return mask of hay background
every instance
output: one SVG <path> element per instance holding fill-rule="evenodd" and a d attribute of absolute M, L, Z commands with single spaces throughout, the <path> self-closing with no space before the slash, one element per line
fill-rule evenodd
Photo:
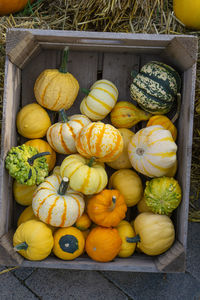
<path fill-rule="evenodd" d="M 3 91 L 4 77 L 5 43 L 6 35 L 6 29 L 11 27 L 20 28 L 70 30 L 79 30 L 117 32 L 146 33 L 161 34 L 190 34 L 198 36 L 200 42 L 200 31 L 192 31 L 184 27 L 176 18 L 173 13 L 172 4 L 172 0 L 54 0 L 36 0 L 32 6 L 28 5 L 23 11 L 13 15 L 0 17 L 0 124 L 1 126 L 2 114 Z M 189 216 L 189 220 L 193 221 L 200 222 L 200 203 L 199 196 L 200 190 L 199 186 L 200 180 L 200 159 L 199 155 L 200 143 L 200 56 L 199 54 L 197 66 L 196 99 L 194 125 L 193 146 L 191 182 L 190 211 Z"/>

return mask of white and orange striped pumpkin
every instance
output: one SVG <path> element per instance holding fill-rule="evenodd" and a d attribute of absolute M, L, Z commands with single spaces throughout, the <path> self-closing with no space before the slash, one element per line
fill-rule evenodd
<path fill-rule="evenodd" d="M 149 177 L 160 177 L 166 175 L 172 167 L 176 162 L 176 158 L 177 146 L 174 141 L 170 132 L 170 131 L 159 125 L 150 126 L 140 130 L 133 136 L 129 144 L 128 149 L 128 153 L 130 161 L 134 169 L 143 174 Z"/>
<path fill-rule="evenodd" d="M 91 122 L 86 116 L 79 114 L 68 117 L 65 116 L 63 111 L 62 113 L 63 122 L 59 122 L 54 124 L 50 127 L 49 128 L 47 132 L 47 138 L 48 142 L 55 151 L 62 154 L 68 154 L 77 153 L 77 150 L 75 144 L 75 139 L 81 129 L 85 126 L 91 123 Z"/>
<path fill-rule="evenodd" d="M 85 206 L 83 195 L 68 188 L 68 178 L 62 178 L 58 175 L 52 175 L 45 178 L 45 181 L 39 185 L 33 196 L 32 206 L 35 216 L 45 223 L 57 227 L 68 227 L 73 225 L 79 217 L 83 214 Z"/>
<path fill-rule="evenodd" d="M 119 157 L 123 150 L 123 139 L 118 129 L 109 124 L 105 124 L 101 122 L 93 122 L 82 129 L 76 139 L 76 147 L 79 153 L 83 156 L 88 158 L 95 157 L 98 161 L 107 162 L 114 161 Z"/>
<path fill-rule="evenodd" d="M 107 185 L 108 179 L 104 164 L 103 163 L 94 161 L 95 158 L 87 159 L 78 154 L 73 154 L 66 157 L 63 161 L 60 167 L 60 173 L 62 177 L 68 177 L 70 180 L 70 187 L 74 190 L 82 193 L 86 195 L 90 195 L 98 193 L 102 191 L 105 187 Z"/>
<path fill-rule="evenodd" d="M 98 121 L 103 119 L 108 115 L 115 105 L 118 97 L 118 91 L 116 87 L 112 82 L 108 80 L 103 79 L 95 82 L 87 92 L 87 96 L 83 99 L 81 103 L 80 108 L 81 113 L 87 116 L 92 120 L 94 121 Z"/>

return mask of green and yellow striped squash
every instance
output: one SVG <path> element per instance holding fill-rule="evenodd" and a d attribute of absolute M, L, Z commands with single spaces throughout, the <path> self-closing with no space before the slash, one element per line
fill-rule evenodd
<path fill-rule="evenodd" d="M 88 91 L 88 95 L 85 97 L 81 103 L 80 108 L 81 113 L 85 115 L 93 121 L 98 121 L 103 119 L 108 115 L 115 105 L 118 97 L 118 91 L 115 85 L 110 81 L 103 79 L 95 82 L 90 89 L 90 91 Z"/>
<path fill-rule="evenodd" d="M 85 206 L 83 195 L 68 188 L 68 178 L 61 178 L 61 176 L 55 174 L 48 177 L 46 177 L 43 183 L 39 185 L 33 196 L 32 206 L 35 216 L 45 223 L 57 227 L 68 227 L 74 224 L 81 215 L 83 214 Z"/>
<path fill-rule="evenodd" d="M 170 66 L 161 62 L 151 61 L 143 66 L 140 71 L 133 80 L 133 81 L 130 87 L 131 99 L 136 100 L 140 107 L 150 113 L 155 114 L 164 114 L 170 111 L 176 96 L 180 89 L 181 81 L 180 77 L 177 71 Z"/>
<path fill-rule="evenodd" d="M 154 125 L 142 129 L 137 132 L 132 138 L 130 142 L 128 147 L 128 151 L 129 159 L 134 169 L 143 174 L 149 177 L 160 177 L 166 175 L 172 167 L 176 162 L 176 158 L 177 146 L 172 137 L 170 131 L 159 125 Z"/>

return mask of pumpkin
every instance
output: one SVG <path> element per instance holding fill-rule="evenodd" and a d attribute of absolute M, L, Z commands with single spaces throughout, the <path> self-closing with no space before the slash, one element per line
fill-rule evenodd
<path fill-rule="evenodd" d="M 92 195 L 98 193 L 104 189 L 107 184 L 108 180 L 107 174 L 105 170 L 104 164 L 100 162 L 96 162 L 93 158 L 87 159 L 78 154 L 72 154 L 65 158 L 62 163 L 60 169 L 60 173 L 62 177 L 67 176 L 70 180 L 70 185 L 73 190 L 78 191 L 86 195 Z"/>
<path fill-rule="evenodd" d="M 14 13 L 19 11 L 23 10 L 28 3 L 29 1 L 31 5 L 31 3 L 35 0 L 14 0 L 10 1 L 6 0 L 1 0 L 0 3 L 0 16 L 1 16 Z"/>
<path fill-rule="evenodd" d="M 179 92 L 181 84 L 181 80 L 179 75 L 177 71 L 170 66 L 161 62 L 155 61 L 150 61 L 142 67 L 139 73 L 134 78 L 130 88 L 131 98 L 137 102 L 141 108 L 150 113 L 155 114 L 165 114 L 171 110 L 173 104 L 177 94 Z"/>
<path fill-rule="evenodd" d="M 49 128 L 47 132 L 47 139 L 52 148 L 57 152 L 63 154 L 69 154 L 76 153 L 77 151 L 75 144 L 75 139 L 82 128 L 92 122 L 85 116 L 83 115 L 74 115 L 70 117 L 67 117 L 63 109 L 60 112 L 63 122 L 59 122 L 54 124 L 50 127 Z"/>
<path fill-rule="evenodd" d="M 192 0 L 194 1 L 186 0 L 173 0 L 173 8 L 175 15 L 186 27 L 198 30 L 200 30 L 200 4 L 199 0 Z"/>
<path fill-rule="evenodd" d="M 60 175 L 60 166 L 55 166 L 52 172 L 52 174 L 59 175 Z"/>
<path fill-rule="evenodd" d="M 91 230 L 88 236 L 87 236 L 85 248 L 87 253 L 90 258 L 96 261 L 101 262 L 107 262 L 111 261 L 116 257 L 119 252 L 121 248 L 122 242 L 121 238 L 116 228 L 108 228 L 97 226 Z"/>
<path fill-rule="evenodd" d="M 134 171 L 129 169 L 121 169 L 113 173 L 109 180 L 109 188 L 113 188 L 119 190 L 120 192 L 124 197 L 127 207 L 131 207 L 135 205 L 141 200 L 143 193 L 143 188 L 141 179 L 138 174 Z"/>
<path fill-rule="evenodd" d="M 127 208 L 124 198 L 120 193 L 118 190 L 110 190 L 106 189 L 101 192 L 97 194 L 90 198 L 87 204 L 87 211 L 88 215 L 92 221 L 98 225 L 100 225 L 106 227 L 116 227 L 122 219 L 124 219 L 126 214 Z"/>
<path fill-rule="evenodd" d="M 175 141 L 176 141 L 177 135 L 177 130 L 173 123 L 172 123 L 170 119 L 163 115 L 155 115 L 151 117 L 148 122 L 146 126 L 149 127 L 147 126 L 160 125 L 164 127 L 164 128 L 170 131 L 174 140 Z"/>
<path fill-rule="evenodd" d="M 90 90 L 88 90 L 82 89 L 82 91 L 86 93 L 86 96 L 81 103 L 80 108 L 81 113 L 87 116 L 93 121 L 98 121 L 104 119 L 110 112 L 115 105 L 118 97 L 118 91 L 116 87 L 111 81 L 103 79 L 97 81 L 91 86 Z"/>
<path fill-rule="evenodd" d="M 79 89 L 79 84 L 76 78 L 72 74 L 67 71 L 67 64 L 69 48 L 67 46 L 63 52 L 63 56 L 61 65 L 60 69 L 45 69 L 38 77 L 35 83 L 34 87 L 34 91 L 35 97 L 38 103 L 49 110 L 58 111 L 61 109 L 69 109 L 73 104 L 77 96 Z"/>
<path fill-rule="evenodd" d="M 134 230 L 130 223 L 127 221 L 123 220 L 118 224 L 117 229 L 122 241 L 122 243 L 120 251 L 118 254 L 119 257 L 127 257 L 131 256 L 134 252 L 136 247 L 136 243 L 134 241 L 132 242 L 133 239 L 136 235 Z"/>
<path fill-rule="evenodd" d="M 15 251 L 17 251 L 23 256 L 27 259 L 32 261 L 45 259 L 50 254 L 54 244 L 54 241 L 51 229 L 45 224 L 43 222 L 35 220 L 30 220 L 21 224 L 17 229 L 14 234 L 13 239 L 13 243 Z"/>
<path fill-rule="evenodd" d="M 82 254 L 84 250 L 85 243 L 85 239 L 81 231 L 78 229 L 74 227 L 69 227 L 67 228 L 61 228 L 56 231 L 54 235 L 54 242 L 53 253 L 59 258 L 65 260 L 72 260 L 76 258 Z"/>
<path fill-rule="evenodd" d="M 131 130 L 124 128 L 120 128 L 118 129 L 123 139 L 123 150 L 119 157 L 115 160 L 111 162 L 107 162 L 107 165 L 114 169 L 131 168 L 132 168 L 132 166 L 129 159 L 128 154 L 128 145 L 131 139 L 134 134 Z"/>
<path fill-rule="evenodd" d="M 36 190 L 37 186 L 35 185 L 30 186 L 23 184 L 20 183 L 15 180 L 14 179 L 13 188 L 13 193 L 15 201 L 21 205 L 26 206 L 31 205 L 34 191 Z"/>
<path fill-rule="evenodd" d="M 32 205 L 31 205 L 27 207 L 26 207 L 20 215 L 18 219 L 17 224 L 18 227 L 23 223 L 29 220 L 36 219 L 34 220 L 38 220 L 38 219 L 34 214 L 32 207 Z"/>
<path fill-rule="evenodd" d="M 30 139 L 41 138 L 45 136 L 48 128 L 51 126 L 51 121 L 49 116 L 45 109 L 40 106 L 40 105 L 36 103 L 33 103 L 26 105 L 18 112 L 16 121 L 17 127 L 17 129 L 20 135 L 22 135 L 22 136 Z"/>
<path fill-rule="evenodd" d="M 152 115 L 140 109 L 133 104 L 127 101 L 119 101 L 115 106 L 110 115 L 112 125 L 117 128 L 130 128 L 135 125 L 141 121 L 145 121 L 149 119 Z"/>
<path fill-rule="evenodd" d="M 92 223 L 90 219 L 87 214 L 88 213 L 83 213 L 82 216 L 80 216 L 77 220 L 75 224 L 76 228 L 77 228 L 82 231 L 86 231 L 91 225 Z"/>
<path fill-rule="evenodd" d="M 146 181 L 146 186 L 144 191 L 145 201 L 147 205 L 151 210 L 153 212 L 159 214 L 170 214 L 173 210 L 177 208 L 181 201 L 181 188 L 178 182 L 178 181 L 173 178 L 167 177 L 163 177 L 159 178 L 154 178 L 149 181 Z"/>
<path fill-rule="evenodd" d="M 46 156 L 45 156 L 47 164 L 48 164 L 49 170 L 50 171 L 54 168 L 56 161 L 56 154 L 55 152 L 47 142 L 41 139 L 32 139 L 34 140 L 30 140 L 26 142 L 25 141 L 25 145 L 31 146 L 36 148 L 37 149 L 39 153 L 44 152 L 49 152 L 50 154 Z"/>
<path fill-rule="evenodd" d="M 43 183 L 39 185 L 33 196 L 32 207 L 35 215 L 42 221 L 53 226 L 58 227 L 68 227 L 74 224 L 76 221 L 83 213 L 85 205 L 83 195 L 68 188 L 68 184 L 69 180 L 65 176 L 63 179 L 58 175 L 52 175 L 47 177 Z"/>
<path fill-rule="evenodd" d="M 166 174 L 167 177 L 174 177 L 177 171 L 178 163 L 177 159 L 174 164 L 168 171 Z"/>
<path fill-rule="evenodd" d="M 164 129 L 161 125 L 154 125 L 142 129 L 137 132 L 132 138 L 129 144 L 128 149 L 128 153 L 130 161 L 134 169 L 139 172 L 149 177 L 160 177 L 166 175 L 169 171 L 171 167 L 173 167 L 176 161 L 176 156 L 177 146 L 175 143 L 169 130 Z"/>
<path fill-rule="evenodd" d="M 139 213 L 146 212 L 152 212 L 152 210 L 147 206 L 146 201 L 144 195 L 141 200 L 137 203 L 137 209 Z"/>
<path fill-rule="evenodd" d="M 76 147 L 79 153 L 83 156 L 87 158 L 94 157 L 100 161 L 104 162 L 108 162 L 116 160 L 119 157 L 123 150 L 123 140 L 121 135 L 119 131 L 110 124 L 105 124 L 101 122 L 93 122 L 82 129 L 79 134 L 76 140 Z"/>
<path fill-rule="evenodd" d="M 168 216 L 164 215 L 160 215 L 149 212 L 140 213 L 136 218 L 134 222 L 134 227 L 136 234 L 135 241 L 137 241 L 137 247 L 145 254 L 153 256 L 161 254 L 168 250 L 172 245 L 174 241 L 175 237 L 175 231 L 174 226 L 171 220 Z"/>

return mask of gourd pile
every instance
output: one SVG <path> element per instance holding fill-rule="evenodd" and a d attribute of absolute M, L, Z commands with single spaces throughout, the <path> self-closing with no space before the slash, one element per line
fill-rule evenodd
<path fill-rule="evenodd" d="M 118 90 L 114 83 L 105 79 L 96 81 L 88 91 L 84 90 L 86 95 L 80 105 L 81 114 L 67 116 L 67 110 L 75 103 L 79 90 L 79 82 L 67 70 L 68 47 L 63 52 L 62 64 L 59 70 L 44 70 L 37 79 L 34 86 L 36 102 L 26 105 L 18 112 L 16 125 L 19 134 L 29 140 L 23 144 L 11 148 L 5 159 L 6 168 L 14 179 L 13 190 L 14 197 L 17 203 L 26 207 L 19 217 L 13 240 L 14 249 L 29 260 L 43 260 L 51 254 L 63 260 L 73 260 L 85 252 L 91 259 L 101 262 L 108 262 L 117 257 L 130 257 L 137 251 L 152 256 L 161 254 L 171 247 L 175 238 L 175 229 L 170 217 L 181 201 L 181 187 L 174 177 L 177 169 L 177 147 L 176 143 L 177 129 L 165 114 L 171 110 L 181 86 L 179 74 L 171 67 L 163 63 L 154 61 L 147 63 L 133 79 L 130 89 L 131 97 L 139 106 L 127 101 L 118 101 Z M 62 121 L 52 124 L 47 109 L 58 113 Z M 138 212 L 132 221 L 126 212 L 133 208 Z M 135 132 L 131 128 L 143 120 L 143 128 Z M 57 154 L 65 155 L 61 163 L 56 166 Z M 104 123 L 107 115 L 110 116 L 111 124 Z"/>

